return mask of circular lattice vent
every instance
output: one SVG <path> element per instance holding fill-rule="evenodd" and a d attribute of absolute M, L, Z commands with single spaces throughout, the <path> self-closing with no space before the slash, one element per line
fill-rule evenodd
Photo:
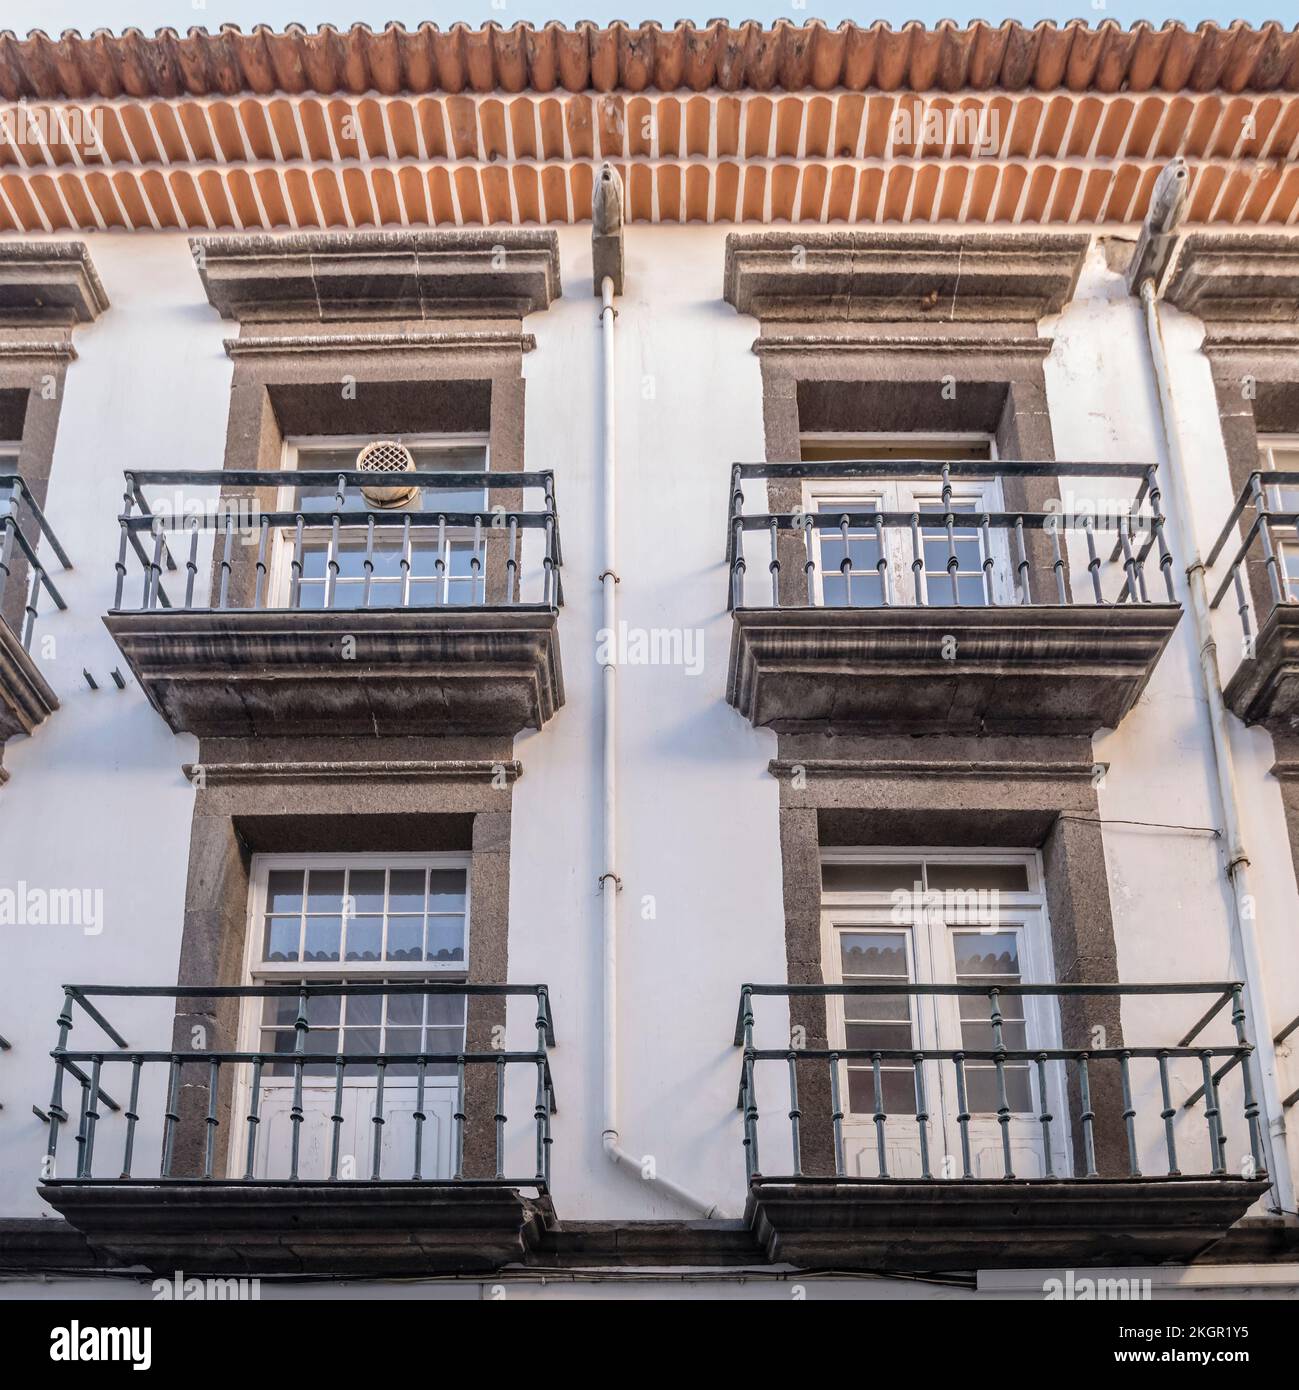
<path fill-rule="evenodd" d="M 361 449 L 356 460 L 357 472 L 381 475 L 387 475 L 414 472 L 416 465 L 410 450 L 402 444 L 394 441 L 380 440 L 370 442 Z M 389 486 L 365 483 L 360 490 L 368 503 L 376 507 L 393 508 L 408 505 L 419 495 L 418 486 Z"/>

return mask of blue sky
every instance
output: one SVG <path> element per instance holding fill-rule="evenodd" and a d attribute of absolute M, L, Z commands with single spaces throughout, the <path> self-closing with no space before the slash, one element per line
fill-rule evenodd
<path fill-rule="evenodd" d="M 378 26 L 392 19 L 411 25 L 426 19 L 445 26 L 459 19 L 476 26 L 491 18 L 500 22 L 591 19 L 599 21 L 656 19 L 666 26 L 683 17 L 703 21 L 724 10 L 716 0 L 691 8 L 682 0 L 627 0 L 623 3 L 603 3 L 599 0 L 496 0 L 457 0 L 453 5 L 431 0 L 224 0 L 0 0 L 0 27 L 21 34 L 38 27 L 53 35 L 70 26 L 86 34 L 101 26 L 115 30 L 134 25 L 148 32 L 165 25 L 182 31 L 197 24 L 211 29 L 226 21 L 248 28 L 261 21 L 279 28 L 292 20 L 314 27 L 323 21 L 343 25 L 359 20 Z M 748 0 L 729 17 L 770 22 L 783 16 L 799 23 L 815 15 L 833 25 L 843 19 L 885 19 L 896 26 L 912 18 L 932 23 L 947 16 L 964 22 L 973 18 L 1034 20 L 1085 17 L 1095 22 L 1111 17 L 1126 27 L 1142 18 L 1157 23 L 1174 17 L 1192 25 L 1208 18 L 1224 23 L 1241 18 L 1255 23 L 1285 16 L 1294 0 L 1066 0 L 1062 3 L 1025 4 L 1004 0 L 994 9 L 964 10 L 947 0 L 880 0 L 868 10 L 856 3 L 825 4 L 818 0 Z"/>

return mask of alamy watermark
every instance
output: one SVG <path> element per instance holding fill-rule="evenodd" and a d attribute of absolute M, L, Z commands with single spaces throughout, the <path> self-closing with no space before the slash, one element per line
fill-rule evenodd
<path fill-rule="evenodd" d="M 972 926 L 994 930 L 1001 922 L 1000 894 L 998 889 L 929 889 L 917 880 L 910 889 L 895 889 L 891 894 L 891 920 L 896 924 L 907 924 L 921 911 L 930 910 L 940 915 L 942 920 L 952 926 Z"/>
<path fill-rule="evenodd" d="M 19 880 L 16 886 L 0 886 L 0 926 L 78 926 L 86 936 L 97 936 L 102 933 L 104 925 L 104 893 L 102 888 L 44 888 L 29 886 L 25 880 Z"/>
<path fill-rule="evenodd" d="M 22 101 L 18 103 L 0 105 L 0 142 L 17 145 L 38 146 L 51 150 L 58 148 L 74 148 L 82 153 L 106 154 L 104 142 L 105 107 L 85 108 L 77 106 L 32 106 Z"/>
<path fill-rule="evenodd" d="M 900 105 L 893 114 L 890 124 L 890 136 L 895 152 L 898 146 L 912 146 L 916 154 L 928 147 L 938 147 L 944 150 L 968 148 L 972 157 L 989 157 L 997 155 L 1002 145 L 1001 115 L 999 111 L 985 106 L 949 106 L 913 102 Z"/>
<path fill-rule="evenodd" d="M 620 621 L 616 631 L 602 627 L 597 634 L 597 661 L 601 666 L 646 665 L 682 667 L 687 675 L 698 676 L 703 672 L 705 636 L 701 628 L 642 628 Z"/>

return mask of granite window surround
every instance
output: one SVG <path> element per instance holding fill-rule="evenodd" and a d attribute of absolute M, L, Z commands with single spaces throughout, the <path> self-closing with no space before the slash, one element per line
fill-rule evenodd
<path fill-rule="evenodd" d="M 1051 462 L 1056 458 L 1042 367 L 1052 342 L 1039 334 L 1039 320 L 1063 310 L 1076 286 L 1090 238 L 1072 233 L 959 234 L 836 231 L 825 235 L 786 233 L 732 234 L 728 239 L 724 295 L 735 308 L 757 316 L 767 462 L 799 460 L 803 436 L 820 432 L 888 434 L 979 433 L 993 439 L 998 459 Z M 823 983 L 820 853 L 827 846 L 996 847 L 1042 850 L 1055 973 L 1061 983 L 1117 980 L 1117 957 L 1095 788 L 1092 744 L 1088 737 L 855 736 L 779 733 L 770 772 L 780 781 L 780 827 L 789 982 Z M 805 1172 L 834 1173 L 829 1080 L 823 1065 L 800 1067 Z M 1124 1172 L 1118 1078 L 1098 1075 L 1093 1090 L 1101 1172 Z M 1098 999 L 1062 1008 L 1062 1035 L 1069 1046 L 1099 1024 L 1121 1038 L 1118 1002 Z M 1003 482 L 1006 507 L 1042 510 L 1059 495 L 1055 478 Z M 805 603 L 801 542 L 787 532 L 781 568 L 781 606 Z M 791 1025 L 805 1027 L 809 1046 L 827 1045 L 824 999 L 791 999 Z M 800 481 L 772 480 L 767 487 L 770 510 L 791 511 L 804 505 Z M 1038 531 L 1027 538 L 1035 576 L 1051 563 L 1048 538 Z"/>

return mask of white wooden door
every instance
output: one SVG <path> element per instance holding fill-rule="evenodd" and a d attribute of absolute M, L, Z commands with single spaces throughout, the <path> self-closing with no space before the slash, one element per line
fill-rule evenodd
<path fill-rule="evenodd" d="M 991 928 L 947 924 L 940 910 L 828 907 L 823 912 L 828 983 L 1008 985 L 1042 979 L 1037 914 L 1030 908 Z M 845 1173 L 860 1177 L 921 1178 L 925 1169 L 917 1111 L 924 1110 L 930 1176 L 953 1179 L 965 1175 L 956 1066 L 946 1059 L 924 1061 L 917 1076 L 914 1062 L 881 1060 L 878 1094 L 873 1064 L 868 1060 L 840 1063 Z M 991 1011 L 987 996 L 909 995 L 831 996 L 828 1020 L 831 1047 L 989 1051 L 994 1047 Z M 1037 1066 L 1016 1061 L 1003 1066 L 1012 1175 L 1037 1179 L 1046 1175 Z M 965 1062 L 971 1177 L 1006 1177 L 997 1069 L 993 1062 Z M 1058 1047 L 1058 1024 L 1053 1000 L 1000 994 L 1002 1044 L 1010 1050 Z M 1061 1065 L 1049 1062 L 1046 1069 L 1054 1173 L 1067 1173 L 1067 1114 Z M 883 1112 L 884 1166 L 881 1174 L 876 1094 Z"/>
<path fill-rule="evenodd" d="M 376 1130 L 382 1129 L 380 1178 L 406 1181 L 414 1176 L 416 1087 L 409 1077 L 397 1081 L 385 1079 L 382 1127 L 375 1125 L 377 1086 L 373 1080 L 345 1081 L 342 1095 L 338 1176 L 342 1180 L 372 1178 Z M 254 1175 L 260 1179 L 288 1179 L 291 1165 L 294 1087 L 291 1079 L 279 1077 L 263 1082 L 261 1112 Z M 333 1079 L 307 1077 L 303 1087 L 303 1115 L 300 1128 L 298 1177 L 307 1182 L 330 1178 L 336 1093 Z M 453 1174 L 453 1123 L 456 1089 L 443 1078 L 426 1081 L 423 1106 L 420 1173 L 424 1179 L 449 1179 Z"/>

